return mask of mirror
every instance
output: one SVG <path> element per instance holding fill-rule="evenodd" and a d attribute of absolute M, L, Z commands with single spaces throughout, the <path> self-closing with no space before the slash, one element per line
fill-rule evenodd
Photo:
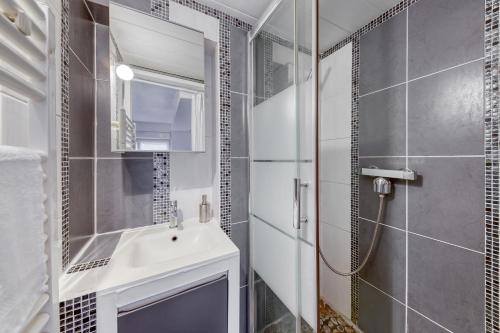
<path fill-rule="evenodd" d="M 205 75 L 204 60 L 205 54 L 203 33 L 115 4 L 110 3 L 110 14 L 111 130 L 111 143 L 112 151 L 119 152 L 147 151 L 192 152 L 203 152 L 205 148 Z"/>

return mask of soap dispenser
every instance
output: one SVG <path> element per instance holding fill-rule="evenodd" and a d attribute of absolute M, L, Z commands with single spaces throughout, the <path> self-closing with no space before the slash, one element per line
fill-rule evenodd
<path fill-rule="evenodd" d="M 206 223 L 210 221 L 210 205 L 207 200 L 207 195 L 205 194 L 203 195 L 202 196 L 202 201 L 199 207 L 199 219 L 200 223 Z"/>

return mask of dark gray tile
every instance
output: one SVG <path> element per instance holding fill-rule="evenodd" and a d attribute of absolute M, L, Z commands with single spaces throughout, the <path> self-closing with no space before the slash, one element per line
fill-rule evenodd
<path fill-rule="evenodd" d="M 249 230 L 248 221 L 243 223 L 232 224 L 231 238 L 235 245 L 239 248 L 240 252 L 240 286 L 246 285 L 248 282 L 249 260 Z"/>
<path fill-rule="evenodd" d="M 265 298 L 265 324 L 268 325 L 286 316 L 290 316 L 292 315 L 285 304 L 281 300 L 272 290 L 266 283 Z"/>
<path fill-rule="evenodd" d="M 418 181 L 409 183 L 408 194 L 408 227 L 410 231 L 483 252 L 484 246 L 484 174 L 485 162 L 484 158 L 467 158 L 409 158 L 409 168 L 415 170 L 419 176 Z"/>
<path fill-rule="evenodd" d="M 406 185 L 404 181 L 392 180 L 392 193 L 385 198 L 385 207 L 384 224 L 400 228 L 405 230 L 406 210 Z M 360 176 L 359 183 L 359 216 L 374 221 L 377 219 L 379 204 L 379 199 L 377 194 L 373 192 L 373 177 Z M 362 158 L 359 162 L 361 168 L 367 168 L 373 166 L 383 169 L 401 169 L 405 168 L 406 164 L 405 158 Z"/>
<path fill-rule="evenodd" d="M 94 157 L 94 109 L 95 105 L 94 94 L 94 80 L 74 55 L 70 53 L 70 65 L 69 82 L 70 86 L 69 97 L 69 131 L 70 135 L 69 142 L 69 155 L 72 157 Z"/>
<path fill-rule="evenodd" d="M 257 331 L 263 329 L 266 324 L 266 285 L 263 280 L 259 278 L 259 279 L 255 278 L 254 292 L 255 300 L 254 298 L 255 306 L 255 323 Z"/>
<path fill-rule="evenodd" d="M 93 261 L 109 258 L 113 255 L 115 249 L 121 237 L 121 233 L 112 233 L 108 234 L 101 234 L 97 235 L 89 245 L 89 246 L 78 260 L 78 263 L 87 263 Z"/>
<path fill-rule="evenodd" d="M 410 79 L 428 74 L 484 56 L 484 15 L 485 6 L 483 0 L 422 0 L 409 8 L 408 33 L 409 45 L 409 75 Z"/>
<path fill-rule="evenodd" d="M 263 38 L 258 36 L 254 41 L 255 45 L 254 50 L 254 62 L 253 66 L 255 67 L 253 81 L 254 83 L 254 93 L 256 97 L 255 105 L 259 104 L 265 100 L 265 53 L 266 43 Z"/>
<path fill-rule="evenodd" d="M 247 135 L 248 135 L 247 116 L 246 110 L 247 108 L 247 97 L 241 94 L 231 93 L 231 155 L 234 157 L 239 157 L 248 156 L 248 142 Z"/>
<path fill-rule="evenodd" d="M 410 234 L 408 248 L 408 305 L 412 308 L 456 333 L 480 332 L 484 331 L 484 255 L 422 237 Z"/>
<path fill-rule="evenodd" d="M 152 159 L 99 159 L 97 163 L 97 228 L 99 233 L 107 232 L 121 229 L 138 227 L 152 224 L 152 216 L 153 166 Z"/>
<path fill-rule="evenodd" d="M 405 302 L 406 286 L 406 237 L 405 232 L 388 227 L 382 226 L 380 228 L 375 247 L 370 260 L 360 274 L 362 278 L 374 286 L 402 302 Z M 359 225 L 360 245 L 360 257 L 362 261 L 365 257 L 375 229 L 376 224 L 360 219 Z"/>
<path fill-rule="evenodd" d="M 360 98 L 359 103 L 359 152 L 360 156 L 402 156 L 406 155 L 406 90 L 404 85 L 399 86 Z"/>
<path fill-rule="evenodd" d="M 120 154 L 114 153 L 111 152 L 111 122 L 110 89 L 110 82 L 105 80 L 98 80 L 97 83 L 96 96 L 97 94 L 96 103 L 96 123 L 97 121 L 96 137 L 97 143 L 96 148 L 98 157 L 105 157 L 120 156 Z"/>
<path fill-rule="evenodd" d="M 446 330 L 435 324 L 426 318 L 420 315 L 414 311 L 408 308 L 408 333 L 423 333 L 421 332 L 430 333 L 449 333 L 449 330 Z"/>
<path fill-rule="evenodd" d="M 362 281 L 360 281 L 360 292 L 359 318 L 358 325 L 363 332 L 370 333 L 401 333 L 405 331 L 405 309 L 403 305 Z"/>
<path fill-rule="evenodd" d="M 100 24 L 96 24 L 96 80 L 110 80 L 110 70 L 109 47 L 109 27 L 105 25 Z"/>
<path fill-rule="evenodd" d="M 360 94 L 363 94 L 388 87 L 405 81 L 406 75 L 406 11 L 404 11 L 394 17 L 385 23 L 370 31 L 360 38 Z"/>
<path fill-rule="evenodd" d="M 248 318 L 247 305 L 247 301 L 248 287 L 246 286 L 240 288 L 240 333 L 247 333 L 248 331 Z"/>
<path fill-rule="evenodd" d="M 150 14 L 151 10 L 151 0 L 111 0 L 114 2 L 146 13 Z"/>
<path fill-rule="evenodd" d="M 230 33 L 231 37 L 230 42 L 231 64 L 231 85 L 230 90 L 236 92 L 243 93 L 247 94 L 247 33 L 239 28 L 231 26 L 230 29 Z"/>
<path fill-rule="evenodd" d="M 88 70 L 93 74 L 94 72 L 94 42 L 95 38 L 94 29 L 94 23 L 91 15 L 86 5 L 84 0 L 71 0 L 70 2 L 69 31 L 69 41 L 70 47 L 83 63 Z"/>
<path fill-rule="evenodd" d="M 109 26 L 109 0 L 86 0 L 87 5 L 93 18 L 96 23 L 103 24 L 107 26 Z"/>
<path fill-rule="evenodd" d="M 483 62 L 479 61 L 409 83 L 408 111 L 408 143 L 409 155 L 423 156 L 432 155 L 480 155 L 484 153 L 483 86 Z"/>
<path fill-rule="evenodd" d="M 73 258 L 94 233 L 94 169 L 94 161 L 91 159 L 83 159 L 81 160 L 70 160 L 69 169 L 69 232 L 70 254 L 70 259 Z"/>
<path fill-rule="evenodd" d="M 238 159 L 240 158 L 234 159 L 231 159 L 231 221 L 233 222 L 248 221 L 248 195 L 249 189 L 248 176 L 248 159 L 244 158 Z"/>

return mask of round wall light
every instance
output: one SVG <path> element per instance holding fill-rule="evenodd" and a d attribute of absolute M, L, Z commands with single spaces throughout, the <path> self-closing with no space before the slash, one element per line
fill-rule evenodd
<path fill-rule="evenodd" d="M 129 81 L 133 79 L 134 77 L 134 73 L 132 69 L 132 68 L 127 65 L 123 64 L 121 64 L 116 67 L 116 73 L 119 78 L 125 81 Z"/>

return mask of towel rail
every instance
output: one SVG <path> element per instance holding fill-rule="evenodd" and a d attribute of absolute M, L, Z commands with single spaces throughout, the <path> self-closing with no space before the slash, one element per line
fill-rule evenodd
<path fill-rule="evenodd" d="M 46 74 L 39 69 L 21 53 L 11 48 L 7 45 L 0 41 L 0 58 L 8 63 L 17 70 L 26 75 L 31 76 L 37 80 L 43 80 L 46 78 Z"/>
<path fill-rule="evenodd" d="M 0 7 L 3 11 L 9 18 L 17 16 L 20 11 L 25 12 L 31 22 L 34 36 L 38 38 L 42 41 L 46 40 L 45 34 L 40 26 L 38 21 L 41 21 L 43 23 L 44 18 L 36 13 L 36 9 L 32 9 L 29 14 L 24 10 L 20 4 L 19 0 L 1 0 Z"/>
<path fill-rule="evenodd" d="M 11 22 L 8 18 L 3 15 L 0 15 L 0 32 L 9 37 L 9 41 L 14 42 L 17 46 L 21 48 L 31 56 L 43 61 L 45 61 L 46 57 L 45 53 L 20 31 L 16 28 L 15 24 Z"/>
<path fill-rule="evenodd" d="M 46 197 L 44 201 L 45 209 L 44 223 L 45 243 L 45 261 L 47 265 L 47 271 L 40 296 L 28 315 L 20 332 L 27 333 L 55 332 L 58 328 L 57 277 L 60 270 L 56 258 L 60 253 L 57 247 L 57 230 L 55 222 L 57 217 L 57 166 L 56 145 L 55 64 L 55 18 L 48 6 L 44 4 L 38 4 L 36 0 L 0 0 L 0 102 L 4 103 L 0 109 L 0 119 L 5 111 L 10 113 L 0 124 L 0 134 L 4 128 L 14 128 L 19 129 L 16 134 L 7 138 L 0 136 L 0 145 L 4 144 L 24 147 L 39 151 L 42 155 L 42 167 L 46 175 L 43 185 Z M 16 99 L 9 98 L 14 95 Z"/>
<path fill-rule="evenodd" d="M 33 87 L 33 84 L 29 82 L 24 79 L 14 75 L 2 68 L 0 68 L 0 85 L 7 87 L 17 93 L 34 100 L 40 101 L 45 99 L 45 94 L 44 92 Z"/>

